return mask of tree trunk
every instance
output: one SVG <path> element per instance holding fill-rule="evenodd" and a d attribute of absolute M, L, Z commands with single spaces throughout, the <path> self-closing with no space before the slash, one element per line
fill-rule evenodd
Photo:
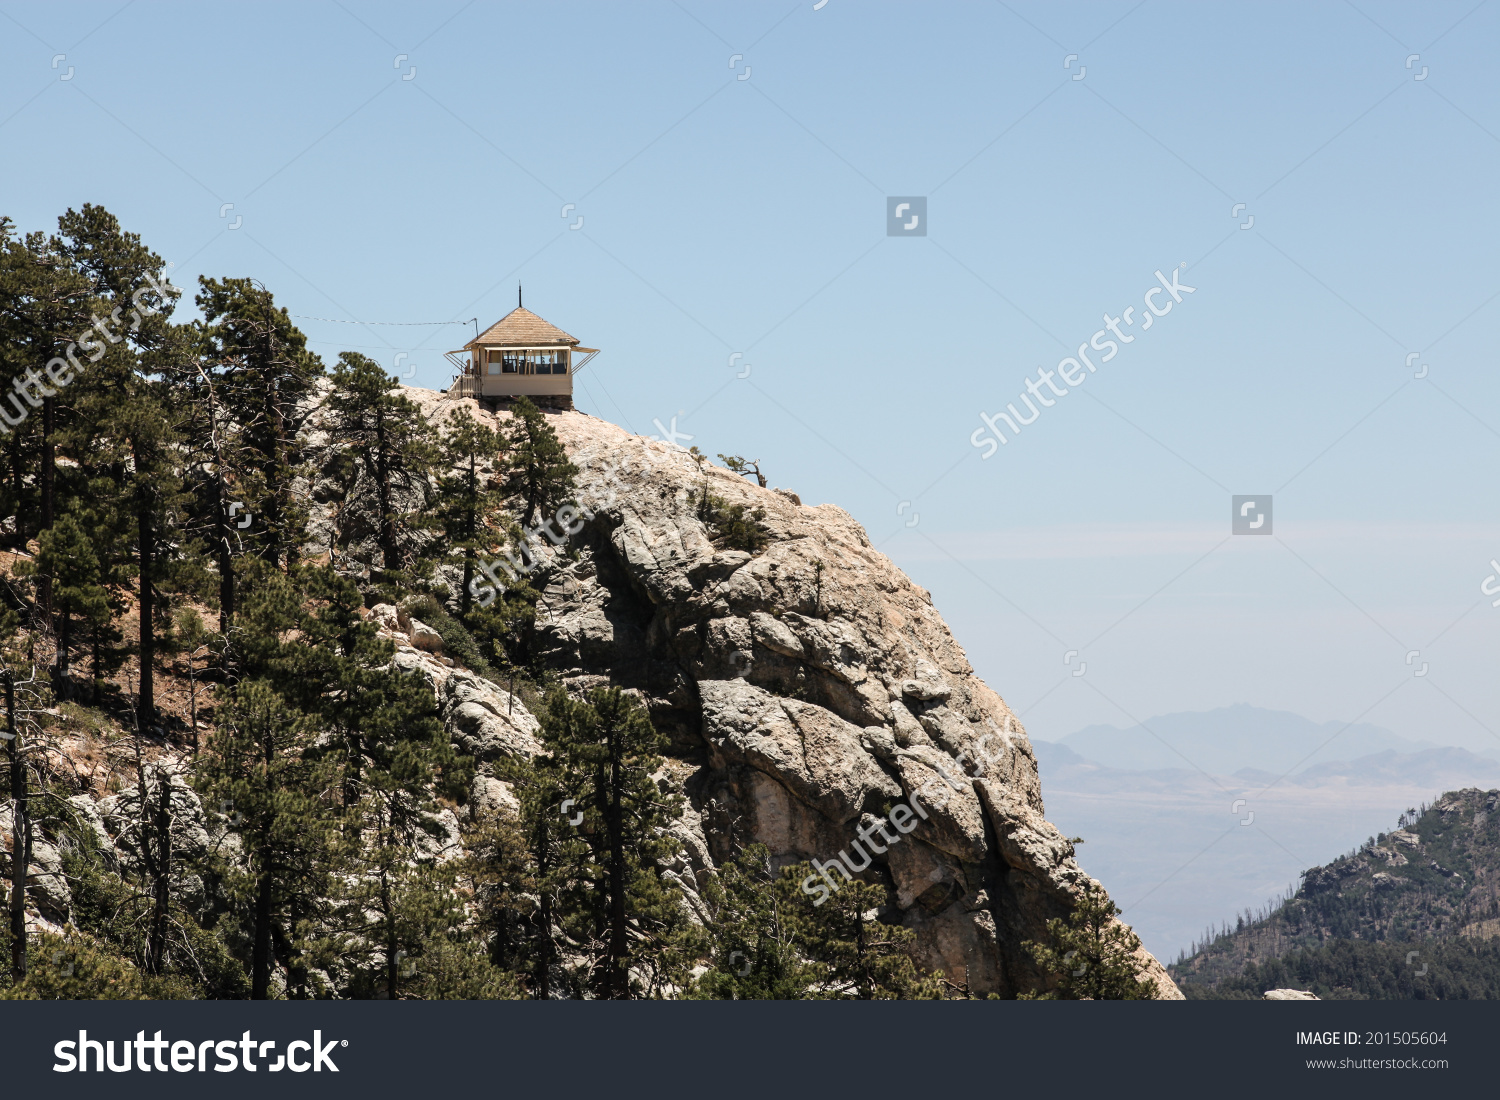
<path fill-rule="evenodd" d="M 473 580 L 476 554 L 473 544 L 478 529 L 477 508 L 477 457 L 471 452 L 466 487 L 468 495 L 465 523 L 464 538 L 468 542 L 464 554 L 464 570 L 460 597 L 461 605 L 461 617 L 466 619 L 471 610 L 472 600 L 470 589 Z"/>
<path fill-rule="evenodd" d="M 217 501 L 215 531 L 216 562 L 219 575 L 219 596 L 220 602 L 219 623 L 220 633 L 227 636 L 235 609 L 235 580 L 230 542 L 231 532 L 227 511 L 229 504 L 222 478 L 222 471 L 216 474 Z"/>
<path fill-rule="evenodd" d="M 396 568 L 398 558 L 395 531 L 395 518 L 393 514 L 391 497 L 390 460 L 386 447 L 385 421 L 383 411 L 377 407 L 375 415 L 376 443 L 374 461 L 381 513 L 379 538 L 383 559 L 383 569 L 387 574 Z"/>
<path fill-rule="evenodd" d="M 251 972 L 251 1000 L 268 1000 L 271 962 L 272 910 L 274 876 L 269 836 L 272 822 L 265 819 L 259 829 L 262 850 L 259 854 L 260 869 L 255 906 Z M 262 750 L 264 763 L 268 774 L 273 760 L 274 748 L 271 730 L 268 723 L 263 732 Z M 274 809 L 262 811 L 268 815 L 274 814 Z"/>
<path fill-rule="evenodd" d="M 553 962 L 552 911 L 550 891 L 545 879 L 550 870 L 550 834 L 545 807 L 539 815 L 535 836 L 536 841 L 537 877 L 539 901 L 538 919 L 540 935 L 533 976 L 533 999 L 550 1000 L 550 969 Z"/>
<path fill-rule="evenodd" d="M 621 729 L 615 728 L 609 733 L 609 810 L 607 824 L 611 864 L 609 876 L 609 901 L 610 961 L 609 996 L 613 999 L 628 999 L 630 994 L 627 964 L 628 948 L 628 929 L 626 913 L 626 900 L 623 815 L 621 802 L 622 768 Z"/>
<path fill-rule="evenodd" d="M 24 522 L 23 454 L 19 433 L 11 433 L 9 445 L 10 461 L 10 471 L 16 520 L 16 524 L 13 544 L 18 548 L 24 548 L 27 538 L 27 534 Z"/>
<path fill-rule="evenodd" d="M 224 465 L 216 415 L 216 398 L 212 383 L 204 373 L 209 399 L 209 425 L 214 453 L 215 507 L 214 541 L 219 577 L 220 601 L 219 624 L 220 633 L 227 636 L 234 611 L 235 595 L 235 582 L 232 556 L 229 543 L 230 533 L 227 509 L 229 504 L 224 479 Z"/>
<path fill-rule="evenodd" d="M 154 535 L 148 490 L 142 484 L 138 489 L 139 603 L 139 652 L 140 666 L 138 712 L 141 725 L 151 725 L 155 720 L 154 689 L 154 665 L 155 649 L 154 626 Z M 137 461 L 137 476 L 142 466 Z"/>
<path fill-rule="evenodd" d="M 343 781 L 342 791 L 343 805 L 346 810 L 353 808 L 359 800 L 362 775 L 362 738 L 358 733 L 350 732 L 346 736 L 347 765 Z"/>
<path fill-rule="evenodd" d="M 52 397 L 44 397 L 42 409 L 42 429 L 40 487 L 41 493 L 41 529 L 50 528 L 54 520 L 55 474 L 55 449 L 53 441 L 54 419 L 54 402 Z"/>
<path fill-rule="evenodd" d="M 382 914 L 386 927 L 386 999 L 393 1001 L 398 999 L 398 973 L 401 960 L 401 953 L 397 945 L 395 933 L 395 924 L 387 869 L 383 867 L 381 873 L 381 898 Z"/>
<path fill-rule="evenodd" d="M 286 428 L 281 401 L 273 334 L 274 319 L 268 306 L 265 310 L 263 350 L 264 369 L 272 373 L 268 389 L 267 413 L 273 439 L 268 468 L 263 468 L 266 490 L 264 501 L 267 540 L 273 564 L 283 566 L 282 551 L 286 551 L 284 567 L 289 572 L 295 557 L 295 547 L 281 545 L 285 535 L 285 514 L 283 502 L 286 444 Z"/>
<path fill-rule="evenodd" d="M 475 560 L 475 553 L 472 547 L 465 549 L 462 585 L 461 590 L 461 618 L 466 620 L 471 611 L 472 599 L 470 588 L 474 578 Z"/>
<path fill-rule="evenodd" d="M 57 691 L 59 698 L 66 700 L 72 698 L 70 675 L 71 615 L 65 610 L 60 616 L 59 630 L 56 655 Z"/>
<path fill-rule="evenodd" d="M 158 769 L 158 802 L 155 825 L 157 852 L 155 861 L 153 891 L 153 907 L 148 946 L 149 969 L 154 973 L 161 973 L 165 963 L 166 945 L 169 919 L 170 883 L 172 861 L 170 784 L 164 770 Z"/>
<path fill-rule="evenodd" d="M 294 941 L 286 941 L 281 944 L 288 961 L 288 984 L 287 995 L 289 1000 L 308 1000 L 307 982 L 308 972 L 303 954 Z M 300 906 L 293 909 L 289 917 L 289 923 L 293 932 L 304 919 L 305 915 Z"/>
<path fill-rule="evenodd" d="M 192 733 L 193 752 L 196 757 L 199 750 L 199 735 L 196 717 L 196 687 L 194 654 L 190 651 L 188 655 L 188 666 L 190 685 L 190 722 Z"/>
<path fill-rule="evenodd" d="M 262 869 L 258 880 L 255 908 L 251 974 L 251 1000 L 268 1000 L 271 962 L 271 928 L 273 877 L 270 868 Z"/>
<path fill-rule="evenodd" d="M 97 624 L 90 634 L 92 685 L 90 691 L 90 701 L 97 706 L 102 696 L 102 640 L 101 636 L 102 626 Z"/>
<path fill-rule="evenodd" d="M 11 791 L 15 809 L 12 824 L 12 842 L 10 906 L 11 962 L 13 981 L 19 983 L 25 979 L 27 972 L 27 946 L 25 916 L 26 880 L 31 860 L 32 832 L 29 811 L 28 779 L 24 767 L 21 738 L 16 720 L 13 675 L 7 670 L 4 677 L 8 740 L 7 745 Z"/>
<path fill-rule="evenodd" d="M 40 529 L 44 530 L 51 527 L 54 521 L 55 501 L 55 449 L 53 441 L 54 423 L 54 403 L 52 398 L 44 396 L 43 401 L 40 487 L 41 497 L 41 512 Z M 50 575 L 40 576 L 39 595 L 44 612 L 51 613 L 53 581 Z"/>

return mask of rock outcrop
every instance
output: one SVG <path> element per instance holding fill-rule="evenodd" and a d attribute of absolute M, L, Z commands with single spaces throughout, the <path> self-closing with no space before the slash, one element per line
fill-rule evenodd
<path fill-rule="evenodd" d="M 570 410 L 547 415 L 580 471 L 578 499 L 591 518 L 564 548 L 537 538 L 538 633 L 543 658 L 573 687 L 616 684 L 639 692 L 659 729 L 669 732 L 690 804 L 678 828 L 687 856 L 673 872 L 692 896 L 697 875 L 752 840 L 768 845 L 778 863 L 866 858 L 862 876 L 888 883 L 897 904 L 885 917 L 914 929 L 925 962 L 979 994 L 1015 995 L 1043 981 L 1021 943 L 1045 937 L 1045 921 L 1068 913 L 1086 877 L 1074 861 L 1072 845 L 1044 816 L 1035 758 L 1022 726 L 998 694 L 977 677 L 928 595 L 872 547 L 860 524 L 835 505 L 804 506 L 793 492 L 760 489 L 725 469 L 698 465 L 687 452 Z M 373 612 L 401 645 L 398 660 L 429 675 L 455 743 L 481 761 L 474 801 L 504 806 L 511 795 L 485 765 L 500 756 L 536 751 L 536 720 L 517 699 L 447 660 L 419 622 L 398 622 L 393 608 Z M 762 510 L 770 544 L 759 554 L 717 548 L 696 507 L 705 489 L 731 503 Z M 460 402 L 493 423 L 475 404 L 420 390 L 405 391 L 435 422 Z M 1156 961 L 1142 954 L 1163 998 L 1182 996 Z"/>

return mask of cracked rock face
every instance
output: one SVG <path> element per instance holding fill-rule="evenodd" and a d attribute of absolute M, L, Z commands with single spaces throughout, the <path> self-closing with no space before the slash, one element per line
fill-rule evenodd
<path fill-rule="evenodd" d="M 675 873 L 691 896 L 695 874 L 753 840 L 766 844 L 779 864 L 846 856 L 863 878 L 890 886 L 896 905 L 888 917 L 915 930 L 924 962 L 980 994 L 1026 992 L 1042 980 L 1022 942 L 1045 939 L 1045 921 L 1069 913 L 1074 893 L 1086 880 L 1065 837 L 1045 819 L 1036 762 L 1023 728 L 999 695 L 977 677 L 927 594 L 871 546 L 862 527 L 835 505 L 803 506 L 794 494 L 760 488 L 724 469 L 699 465 L 682 449 L 636 436 L 584 413 L 547 414 L 580 471 L 578 499 L 594 516 L 563 553 L 548 555 L 531 580 L 543 593 L 537 609 L 541 653 L 575 687 L 614 684 L 639 691 L 684 769 L 690 805 L 679 828 L 687 853 Z M 496 686 L 407 644 L 397 658 L 428 671 L 455 742 L 481 759 L 536 751 L 536 720 Z M 731 503 L 762 509 L 771 541 L 759 555 L 716 546 L 696 507 L 704 487 Z M 431 419 L 465 403 L 485 422 L 501 421 L 468 402 L 408 389 Z M 1142 954 L 1164 998 L 1182 997 L 1160 966 Z M 498 805 L 508 791 L 475 791 Z"/>

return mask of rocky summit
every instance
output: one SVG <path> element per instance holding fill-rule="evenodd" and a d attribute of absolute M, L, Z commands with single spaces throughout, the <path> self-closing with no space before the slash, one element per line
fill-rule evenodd
<path fill-rule="evenodd" d="M 1129 996 L 1183 997 L 1167 973 L 1118 923 L 1106 896 L 1075 862 L 1073 844 L 1045 818 L 1035 753 L 1017 716 L 974 671 L 927 593 L 880 554 L 848 512 L 754 483 L 695 454 L 573 410 L 503 412 L 446 394 L 402 387 L 382 408 L 447 429 L 456 410 L 512 439 L 543 424 L 575 471 L 547 508 L 497 509 L 509 535 L 492 539 L 468 590 L 481 607 L 503 590 L 526 593 L 526 652 L 521 684 L 494 670 L 462 624 L 463 557 L 436 555 L 430 585 L 416 598 L 401 596 L 388 561 L 421 557 L 447 470 L 431 464 L 381 481 L 351 442 L 349 373 L 311 381 L 297 415 L 298 466 L 283 498 L 296 526 L 243 528 L 251 539 L 293 530 L 304 569 L 222 566 L 262 586 L 249 612 L 236 611 L 221 655 L 178 620 L 170 659 L 152 661 L 159 720 L 148 727 L 123 706 L 142 681 L 139 662 L 110 678 L 96 623 L 87 684 L 54 670 L 55 706 L 34 671 L 19 689 L 38 791 L 23 819 L 0 809 L 0 862 L 7 877 L 30 832 L 23 917 L 42 957 L 56 962 L 71 950 L 105 951 L 92 962 L 32 968 L 17 995 L 324 996 L 518 996 L 512 977 L 485 978 L 487 963 L 453 944 L 378 942 L 370 927 L 396 928 L 392 906 L 364 888 L 371 875 L 396 876 L 461 939 L 473 936 L 472 913 L 499 890 L 529 897 L 539 879 L 504 862 L 513 823 L 552 821 L 558 801 L 526 779 L 557 760 L 549 736 L 559 708 L 599 687 L 621 688 L 662 752 L 653 749 L 641 785 L 667 807 L 635 839 L 672 838 L 650 862 L 674 922 L 721 928 L 726 864 L 754 851 L 768 877 L 807 861 L 815 873 L 775 886 L 814 908 L 839 891 L 859 922 L 903 927 L 901 952 L 954 996 L 1109 995 L 1058 988 L 1076 968 L 1066 944 L 1040 963 L 1065 925 L 1087 923 L 1134 959 Z M 356 794 L 372 752 L 339 717 L 297 718 L 265 679 L 233 683 L 232 670 L 250 659 L 291 696 L 316 674 L 305 702 L 380 728 L 402 750 L 452 764 L 414 775 L 384 804 Z M 287 865 L 293 851 L 319 874 L 283 897 L 272 872 Z M 414 821 L 399 844 L 381 822 L 351 816 L 368 805 Z M 345 684 L 377 685 L 390 715 L 366 715 Z M 410 993 L 405 956 L 431 947 L 430 967 L 409 981 L 448 981 Z M 128 602 L 117 616 L 127 652 L 140 649 L 140 616 Z M 111 917 L 121 905 L 152 914 L 146 938 Z M 289 937 L 316 910 L 323 939 L 304 950 Z M 34 541 L 9 564 L 20 578 L 51 551 Z M 559 991 L 544 956 L 526 976 L 543 997 Z M 241 912 L 253 892 L 283 916 Z M 299 805 L 306 811 L 268 841 L 265 831 Z M 360 367 L 376 389 L 393 386 L 373 362 Z M 373 872 L 363 848 L 380 837 L 384 861 Z M 650 987 L 659 996 L 684 991 L 677 979 Z M 409 518 L 395 547 L 390 518 Z"/>
<path fill-rule="evenodd" d="M 531 583 L 542 590 L 536 622 L 546 662 L 573 688 L 614 684 L 639 692 L 658 728 L 670 733 L 688 804 L 675 828 L 689 856 L 674 870 L 693 905 L 697 877 L 751 841 L 767 845 L 778 864 L 830 860 L 869 849 L 870 871 L 890 886 L 896 911 L 884 916 L 914 930 L 925 966 L 965 979 L 972 993 L 1011 996 L 1046 982 L 1022 942 L 1046 939 L 1046 920 L 1068 914 L 1075 893 L 1086 880 L 1069 841 L 1045 817 L 1035 758 L 1022 725 L 1000 696 L 977 676 L 926 592 L 873 547 L 860 524 L 834 504 L 804 505 L 794 491 L 759 486 L 670 444 L 639 436 L 579 411 L 557 411 L 547 417 L 577 467 L 578 503 L 593 517 L 561 547 L 535 536 Z M 395 608 L 376 608 L 403 661 L 428 672 L 455 744 L 481 761 L 472 804 L 504 804 L 510 797 L 493 764 L 506 755 L 535 751 L 536 718 L 501 688 L 446 662 L 396 618 Z M 770 540 L 761 553 L 716 549 L 697 509 L 705 488 L 730 503 L 760 510 Z M 403 390 L 436 423 L 459 403 L 495 427 L 509 417 L 430 390 Z M 917 796 L 924 813 L 908 836 L 873 830 L 885 809 Z M 1182 996 L 1156 960 L 1142 951 L 1143 972 L 1164 999 Z M 874 842 L 854 848 L 862 829 Z M 331 507 L 325 523 L 341 522 Z"/>

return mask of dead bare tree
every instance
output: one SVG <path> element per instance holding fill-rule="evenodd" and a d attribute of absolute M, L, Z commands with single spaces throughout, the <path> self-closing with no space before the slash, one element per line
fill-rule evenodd
<path fill-rule="evenodd" d="M 768 481 L 759 468 L 759 460 L 745 460 L 742 456 L 718 454 L 718 456 L 728 469 L 743 476 L 754 476 L 760 488 L 768 487 Z"/>
<path fill-rule="evenodd" d="M 12 842 L 9 916 L 10 920 L 12 981 L 18 983 L 25 979 L 27 971 L 27 943 L 25 917 L 26 881 L 32 854 L 32 835 L 27 771 L 23 757 L 24 747 L 16 718 L 14 674 L 7 668 L 4 672 L 6 716 L 6 730 L 2 735 L 6 740 L 10 787 L 13 807 L 11 826 Z"/>
<path fill-rule="evenodd" d="M 0 674 L 4 686 L 5 726 L 0 736 L 5 745 L 11 812 L 10 886 L 8 899 L 12 978 L 16 983 L 24 980 L 28 971 L 26 921 L 27 882 L 33 855 L 36 813 L 31 773 L 36 769 L 37 751 L 45 751 L 47 745 L 32 736 L 40 730 L 32 716 L 42 702 L 41 686 L 34 666 L 25 680 L 17 681 L 13 671 L 7 667 Z M 22 695 L 33 695 L 35 707 L 18 706 L 18 688 Z"/>

